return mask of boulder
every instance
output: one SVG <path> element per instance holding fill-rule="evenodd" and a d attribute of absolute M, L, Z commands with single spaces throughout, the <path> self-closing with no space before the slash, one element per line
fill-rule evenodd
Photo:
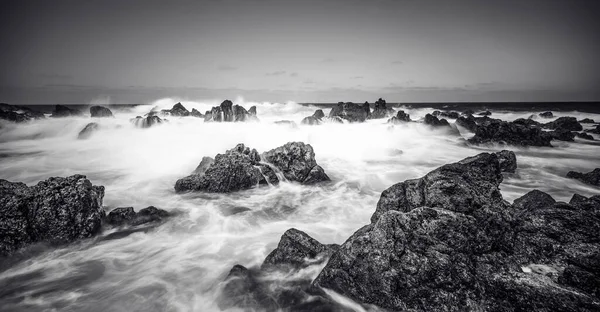
<path fill-rule="evenodd" d="M 169 110 L 162 110 L 161 112 L 164 114 L 171 116 L 181 117 L 190 116 L 190 112 L 179 102 L 178 102 Z"/>
<path fill-rule="evenodd" d="M 511 173 L 515 173 L 517 168 L 517 162 L 515 153 L 511 151 L 507 150 L 503 150 L 495 153 L 498 158 L 498 160 L 500 164 L 500 170 L 503 172 Z"/>
<path fill-rule="evenodd" d="M 589 140 L 594 140 L 594 137 L 584 132 L 575 132 L 575 136 L 582 139 Z"/>
<path fill-rule="evenodd" d="M 340 102 L 336 106 L 331 109 L 329 116 L 330 118 L 334 118 L 338 117 L 342 119 L 346 120 L 350 122 L 363 122 L 368 118 L 368 114 L 363 106 L 349 102 L 345 103 Z"/>
<path fill-rule="evenodd" d="M 456 119 L 460 116 L 458 112 L 452 111 L 441 111 L 437 110 L 433 112 L 432 111 L 432 115 L 436 117 L 442 117 Z"/>
<path fill-rule="evenodd" d="M 551 122 L 544 124 L 544 127 L 547 128 L 555 130 L 581 131 L 583 128 L 580 123 L 579 123 L 575 117 L 561 117 Z"/>
<path fill-rule="evenodd" d="M 538 114 L 540 117 L 547 118 L 553 118 L 554 116 L 552 112 L 548 111 L 547 112 L 543 112 Z"/>
<path fill-rule="evenodd" d="M 477 115 L 480 116 L 488 116 L 493 115 L 491 114 L 493 113 L 488 110 L 486 110 L 486 111 L 478 113 Z"/>
<path fill-rule="evenodd" d="M 563 141 L 574 141 L 575 133 L 565 129 L 560 129 L 556 130 L 550 131 L 550 134 L 553 139 Z"/>
<path fill-rule="evenodd" d="M 87 139 L 95 132 L 99 129 L 99 125 L 97 123 L 93 122 L 92 123 L 88 123 L 79 133 L 78 135 L 78 139 Z"/>
<path fill-rule="evenodd" d="M 321 119 L 325 117 L 325 115 L 322 109 L 317 109 L 312 116 L 313 117 L 320 120 Z"/>
<path fill-rule="evenodd" d="M 190 113 L 190 116 L 200 118 L 204 118 L 204 115 L 199 111 L 195 108 L 194 107 Z"/>
<path fill-rule="evenodd" d="M 252 106 L 248 111 L 249 114 L 252 115 L 256 116 L 257 114 L 257 110 L 256 106 Z"/>
<path fill-rule="evenodd" d="M 40 112 L 35 111 L 27 107 L 0 103 L 0 119 L 2 119 L 18 123 L 30 121 L 36 119 L 40 119 L 45 118 L 44 114 Z"/>
<path fill-rule="evenodd" d="M 74 108 L 70 108 L 66 106 L 62 105 L 56 105 L 51 117 L 62 117 L 79 116 L 83 113 L 79 110 Z"/>
<path fill-rule="evenodd" d="M 598 125 L 593 129 L 588 129 L 584 131 L 586 132 L 598 134 L 600 134 L 600 125 Z"/>
<path fill-rule="evenodd" d="M 301 122 L 301 124 L 310 125 L 317 125 L 321 124 L 322 120 L 325 116 L 322 110 L 321 109 L 317 109 L 312 116 L 305 117 Z"/>
<path fill-rule="evenodd" d="M 261 267 L 262 270 L 271 270 L 275 269 L 284 270 L 297 270 L 308 266 L 322 263 L 329 258 L 332 252 L 336 249 L 337 245 L 323 245 L 305 233 L 296 229 L 291 228 L 283 234 L 276 249 L 273 250 L 265 259 Z"/>
<path fill-rule="evenodd" d="M 569 171 L 566 176 L 568 178 L 575 179 L 587 184 L 598 186 L 600 186 L 600 168 L 596 168 L 592 171 L 587 173 L 582 173 L 573 171 Z"/>
<path fill-rule="evenodd" d="M 211 111 L 205 114 L 205 122 L 234 122 L 253 121 L 257 121 L 258 119 L 255 114 L 251 114 L 245 109 L 241 106 L 237 105 L 233 105 L 232 101 L 226 100 L 218 106 L 212 108 Z"/>
<path fill-rule="evenodd" d="M 300 142 L 289 142 L 282 146 L 266 152 L 261 155 L 262 160 L 272 165 L 282 172 L 285 178 L 290 181 L 296 181 L 305 184 L 312 184 L 330 180 L 321 167 L 316 163 L 315 154 L 311 145 Z"/>
<path fill-rule="evenodd" d="M 103 215 L 102 202 L 104 195 L 104 186 L 94 186 L 84 175 L 74 175 L 66 178 L 58 177 L 53 177 L 29 187 L 22 183 L 0 180 L 0 255 L 8 255 L 21 248 L 35 242 L 60 243 L 67 243 L 78 239 L 92 237 L 100 231 Z"/>
<path fill-rule="evenodd" d="M 106 117 L 114 117 L 110 109 L 107 108 L 102 106 L 91 106 L 89 110 L 90 110 L 90 113 L 91 117 L 97 118 Z"/>
<path fill-rule="evenodd" d="M 171 214 L 165 210 L 159 209 L 153 206 L 149 206 L 149 207 L 141 209 L 137 214 L 132 207 L 121 207 L 113 209 L 106 217 L 105 220 L 106 223 L 113 226 L 122 226 L 126 225 L 135 226 L 154 222 L 158 222 L 162 221 L 166 218 L 168 218 Z"/>
<path fill-rule="evenodd" d="M 400 123 L 409 122 L 411 121 L 410 116 L 410 115 L 405 113 L 403 110 L 399 110 L 397 113 L 397 115 L 393 117 L 388 120 L 388 123 L 392 123 L 396 124 Z"/>
<path fill-rule="evenodd" d="M 590 123 L 592 124 L 596 122 L 592 119 L 588 118 L 583 118 L 585 119 L 579 120 L 579 123 Z"/>
<path fill-rule="evenodd" d="M 386 101 L 380 98 L 375 102 L 374 108 L 370 115 L 369 119 L 377 119 L 386 118 L 394 113 L 394 111 L 392 108 L 388 108 L 387 105 Z"/>
<path fill-rule="evenodd" d="M 467 129 L 468 130 L 472 132 L 476 132 L 478 128 L 478 126 L 475 117 L 472 115 L 467 115 L 466 117 L 462 116 L 459 117 L 455 122 L 455 124 Z"/>
<path fill-rule="evenodd" d="M 496 143 L 521 146 L 546 146 L 551 147 L 550 141 L 552 140 L 552 135 L 544 131 L 537 125 L 535 121 L 527 119 L 519 119 L 512 122 L 502 121 L 502 120 L 483 117 L 486 120 L 480 120 L 475 129 L 475 135 L 467 141 L 474 144 Z"/>
<path fill-rule="evenodd" d="M 424 123 L 434 127 L 450 127 L 450 125 L 446 119 L 441 119 L 441 120 L 434 116 L 430 114 L 426 114 L 425 118 L 424 119 Z"/>
<path fill-rule="evenodd" d="M 166 121 L 157 116 L 153 114 L 149 114 L 146 117 L 136 116 L 136 118 L 130 119 L 130 123 L 131 121 L 136 127 L 141 128 L 147 128 L 163 123 L 163 121 Z"/>

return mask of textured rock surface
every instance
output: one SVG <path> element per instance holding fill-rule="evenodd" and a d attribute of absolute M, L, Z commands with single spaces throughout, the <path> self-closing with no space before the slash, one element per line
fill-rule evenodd
<path fill-rule="evenodd" d="M 93 122 L 92 123 L 88 123 L 79 133 L 78 135 L 78 139 L 88 139 L 93 133 L 99 129 L 99 125 L 97 123 Z"/>
<path fill-rule="evenodd" d="M 575 179 L 591 185 L 600 186 L 600 168 L 597 168 L 592 171 L 587 173 L 583 173 L 572 171 L 568 172 L 567 174 L 567 178 Z"/>
<path fill-rule="evenodd" d="M 232 122 L 255 121 L 259 120 L 256 115 L 249 113 L 246 109 L 241 106 L 237 105 L 233 105 L 232 101 L 226 100 L 218 106 L 212 108 L 204 117 L 206 122 Z"/>
<path fill-rule="evenodd" d="M 162 110 L 162 113 L 172 116 L 181 117 L 189 116 L 192 114 L 179 102 L 178 101 L 171 109 L 167 110 Z"/>
<path fill-rule="evenodd" d="M 44 113 L 38 112 L 26 107 L 1 103 L 0 104 L 0 119 L 2 119 L 14 122 L 24 122 L 29 121 L 35 119 L 40 119 L 45 118 Z"/>
<path fill-rule="evenodd" d="M 104 186 L 95 186 L 82 175 L 75 175 L 64 178 L 56 177 L 40 182 L 34 186 L 29 187 L 22 183 L 0 180 L 0 254 L 7 255 L 22 247 L 34 242 L 66 243 L 81 238 L 88 238 L 100 232 L 102 218 L 104 214 L 102 207 L 102 201 L 104 194 Z"/>
<path fill-rule="evenodd" d="M 331 109 L 329 116 L 331 118 L 339 117 L 340 118 L 346 120 L 350 122 L 364 122 L 367 118 L 369 114 L 363 106 L 349 102 L 345 103 L 340 102 L 336 106 Z"/>
<path fill-rule="evenodd" d="M 393 117 L 388 120 L 388 123 L 393 123 L 397 124 L 400 123 L 409 122 L 411 121 L 410 116 L 410 115 L 405 113 L 403 110 L 399 110 L 401 111 L 398 111 L 396 116 Z"/>
<path fill-rule="evenodd" d="M 581 139 L 590 140 L 594 140 L 594 137 L 584 132 L 580 132 L 582 133 L 575 133 L 575 136 L 581 138 Z"/>
<path fill-rule="evenodd" d="M 149 206 L 149 207 L 141 209 L 137 214 L 132 207 L 121 207 L 113 209 L 106 217 L 105 220 L 107 224 L 115 226 L 131 225 L 133 226 L 140 225 L 153 222 L 157 222 L 161 221 L 170 216 L 170 213 L 164 210 L 157 208 L 153 206 Z"/>
<path fill-rule="evenodd" d="M 305 233 L 293 228 L 286 231 L 282 236 L 277 247 L 266 257 L 260 269 L 299 269 L 311 265 L 321 263 L 328 258 L 336 247 L 336 245 L 323 245 Z"/>
<path fill-rule="evenodd" d="M 328 177 L 320 166 L 316 163 L 314 150 L 311 145 L 300 142 L 289 142 L 282 146 L 266 152 L 262 154 L 263 161 L 267 162 L 279 169 L 288 180 L 300 182 L 304 184 L 311 184 L 323 181 L 329 181 Z"/>
<path fill-rule="evenodd" d="M 519 119 L 512 122 L 502 121 L 502 120 L 483 117 L 474 127 L 473 122 L 475 119 L 468 118 L 464 119 L 460 119 L 460 125 L 465 127 L 471 130 L 475 130 L 475 135 L 467 141 L 474 144 L 496 143 L 520 146 L 551 146 L 552 135 L 548 132 L 543 131 L 535 121 L 524 119 Z"/>
<path fill-rule="evenodd" d="M 114 117 L 112 111 L 109 109 L 105 107 L 101 106 L 91 106 L 89 110 L 90 110 L 90 113 L 91 117 Z"/>
<path fill-rule="evenodd" d="M 581 131 L 583 129 L 581 125 L 577 120 L 575 117 L 559 117 L 559 118 L 551 122 L 544 124 L 544 127 L 555 130 Z"/>
<path fill-rule="evenodd" d="M 201 112 L 194 108 L 193 108 L 191 112 L 190 111 L 190 116 L 200 118 L 204 118 L 204 116 Z"/>
<path fill-rule="evenodd" d="M 450 125 L 446 119 L 439 119 L 435 116 L 427 113 L 424 119 L 424 123 L 434 127 L 450 127 Z"/>
<path fill-rule="evenodd" d="M 369 119 L 377 119 L 386 118 L 393 114 L 394 112 L 393 108 L 387 107 L 386 101 L 380 98 L 375 102 L 373 111 L 371 112 L 370 113 Z"/>

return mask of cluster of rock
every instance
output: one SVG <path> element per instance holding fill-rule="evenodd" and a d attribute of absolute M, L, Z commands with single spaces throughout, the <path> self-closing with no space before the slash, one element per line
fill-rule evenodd
<path fill-rule="evenodd" d="M 281 173 L 284 179 L 305 184 L 312 184 L 329 180 L 323 169 L 316 163 L 314 150 L 310 145 L 299 142 L 290 142 L 282 146 L 266 152 L 261 155 L 255 150 L 240 144 L 222 154 L 217 154 L 214 159 L 205 156 L 200 164 L 192 174 L 176 181 L 175 188 L 176 192 L 197 191 L 224 193 L 253 188 L 259 185 L 278 184 L 281 178 L 276 173 Z"/>
<path fill-rule="evenodd" d="M 254 106 L 250 108 L 250 111 L 248 111 L 240 105 L 234 105 L 230 100 L 226 100 L 218 106 L 212 108 L 211 111 L 207 111 L 204 117 L 205 122 L 235 122 L 254 121 L 258 121 L 256 114 L 256 107 Z"/>
<path fill-rule="evenodd" d="M 18 123 L 30 121 L 36 119 L 40 119 L 45 118 L 44 114 L 40 112 L 35 111 L 27 107 L 15 105 L 11 105 L 3 103 L 0 103 L 0 119 L 2 119 Z"/>
<path fill-rule="evenodd" d="M 399 110 L 396 115 L 389 119 L 388 120 L 387 122 L 390 123 L 396 124 L 410 122 L 411 120 L 410 115 L 406 113 L 402 110 Z"/>
<path fill-rule="evenodd" d="M 219 302 L 220 306 L 247 309 L 278 309 L 342 310 L 328 295 L 330 290 L 348 297 L 366 308 L 373 305 L 387 310 L 400 311 L 496 311 L 599 311 L 600 304 L 600 195 L 588 198 L 575 194 L 569 203 L 557 202 L 549 195 L 535 189 L 510 204 L 503 199 L 499 187 L 503 179 L 502 172 L 513 172 L 516 167 L 516 159 L 513 152 L 504 151 L 496 154 L 484 153 L 439 168 L 420 178 L 398 183 L 383 192 L 369 224 L 358 230 L 340 246 L 324 246 L 303 233 L 293 229 L 286 232 L 276 250 L 269 255 L 260 269 L 247 269 L 238 265 L 232 269 L 224 284 Z M 314 281 L 302 280 L 282 283 L 272 278 L 265 278 L 266 268 L 286 271 L 295 270 L 328 257 L 326 264 Z"/>
<path fill-rule="evenodd" d="M 600 168 L 596 168 L 592 171 L 587 173 L 582 173 L 573 171 L 569 171 L 566 176 L 568 178 L 575 179 L 587 184 L 598 186 L 600 186 Z"/>
<path fill-rule="evenodd" d="M 361 105 L 350 102 L 342 103 L 344 102 L 340 102 L 330 110 L 329 119 L 334 119 L 338 118 L 350 122 L 364 122 L 369 117 L 370 113 L 370 108 L 368 103 Z"/>

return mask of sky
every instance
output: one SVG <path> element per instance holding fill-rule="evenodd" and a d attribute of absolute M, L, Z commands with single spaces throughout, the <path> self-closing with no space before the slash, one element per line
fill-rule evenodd
<path fill-rule="evenodd" d="M 391 102 L 524 101 L 600 101 L 600 0 L 519 0 L 489 1 L 459 0 L 455 1 L 409 0 L 211 0 L 207 1 L 69 0 L 0 0 L 0 102 L 19 104 L 126 103 L 146 103 L 160 98 L 171 97 L 191 100 L 237 98 L 255 101 L 283 102 L 288 101 L 303 102 L 374 101 L 381 96 Z"/>

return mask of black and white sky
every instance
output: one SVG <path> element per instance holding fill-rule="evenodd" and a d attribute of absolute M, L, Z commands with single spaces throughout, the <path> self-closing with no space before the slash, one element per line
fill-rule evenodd
<path fill-rule="evenodd" d="M 255 101 L 288 101 L 305 102 L 372 101 L 379 97 L 395 102 L 484 101 L 577 101 L 600 100 L 600 0 L 505 0 L 501 1 L 467 0 L 448 1 L 418 0 L 213 0 L 209 1 L 67 0 L 1 0 L 0 17 L 0 102 L 28 104 L 41 103 L 86 103 L 108 98 L 111 103 L 143 103 L 163 97 L 176 97 L 199 100 L 242 97 Z"/>

